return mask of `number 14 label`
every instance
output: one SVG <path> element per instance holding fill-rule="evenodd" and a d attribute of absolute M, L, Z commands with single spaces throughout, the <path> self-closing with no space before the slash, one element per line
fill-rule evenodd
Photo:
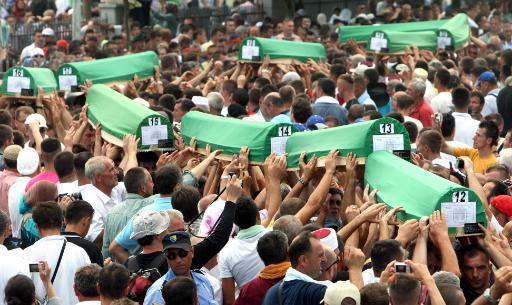
<path fill-rule="evenodd" d="M 281 137 L 286 137 L 291 136 L 292 132 L 291 126 L 282 126 L 278 128 L 278 136 Z"/>

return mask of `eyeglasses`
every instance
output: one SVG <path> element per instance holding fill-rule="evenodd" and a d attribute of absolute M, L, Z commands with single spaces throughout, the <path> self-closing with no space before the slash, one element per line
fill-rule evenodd
<path fill-rule="evenodd" d="M 325 271 L 329 270 L 331 268 L 336 264 L 340 262 L 340 258 L 341 257 L 337 256 L 335 261 L 325 269 Z"/>
<path fill-rule="evenodd" d="M 171 251 L 168 252 L 166 256 L 170 261 L 175 260 L 178 256 L 181 258 L 185 258 L 188 254 L 190 252 L 182 249 L 179 249 L 177 252 Z"/>

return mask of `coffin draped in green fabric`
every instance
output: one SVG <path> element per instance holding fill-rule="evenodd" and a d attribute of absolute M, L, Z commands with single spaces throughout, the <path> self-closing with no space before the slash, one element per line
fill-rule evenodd
<path fill-rule="evenodd" d="M 384 53 L 392 53 L 404 51 L 407 46 L 415 45 L 420 49 L 424 49 L 434 51 L 438 49 L 438 35 L 439 31 L 445 31 L 453 38 L 452 45 L 454 48 L 458 48 L 466 44 L 469 39 L 469 26 L 466 14 L 459 14 L 450 19 L 431 21 L 377 25 L 363 26 L 348 26 L 339 28 L 340 42 L 345 43 L 350 39 L 354 39 L 358 42 L 366 42 L 366 49 L 370 51 L 371 40 L 376 32 L 382 32 L 387 36 L 388 42 L 388 46 Z"/>
<path fill-rule="evenodd" d="M 418 219 L 424 216 L 430 216 L 436 209 L 441 211 L 443 203 L 454 203 L 454 193 L 462 191 L 467 193 L 469 200 L 464 196 L 462 202 L 476 202 L 476 221 L 486 224 L 486 215 L 481 201 L 477 195 L 470 189 L 463 187 L 443 178 L 418 167 L 409 162 L 397 157 L 389 152 L 381 151 L 372 153 L 367 159 L 365 166 L 365 185 L 369 184 L 371 189 L 378 189 L 377 196 L 379 202 L 383 202 L 388 206 L 392 208 L 401 206 L 405 208 L 405 212 L 399 213 L 398 218 L 403 221 L 410 219 Z M 455 229 L 450 229 L 450 233 L 455 233 Z"/>
<path fill-rule="evenodd" d="M 29 89 L 32 97 L 37 95 L 37 87 L 41 86 L 43 90 L 44 94 L 50 93 L 57 90 L 57 84 L 55 76 L 51 70 L 46 68 L 12 67 L 5 72 L 3 79 L 1 90 L 1 94 L 14 96 L 20 94 L 22 89 Z"/>
<path fill-rule="evenodd" d="M 288 167 L 297 169 L 300 155 L 303 151 L 307 153 L 306 159 L 309 160 L 314 154 L 318 157 L 326 156 L 331 149 L 338 149 L 340 156 L 346 156 L 348 152 L 353 152 L 359 157 L 367 157 L 376 149 L 389 148 L 397 153 L 410 151 L 410 142 L 408 133 L 404 126 L 396 120 L 391 118 L 381 118 L 381 119 L 314 131 L 301 132 L 293 134 L 287 141 L 286 150 L 288 154 Z M 395 146 L 393 150 L 391 145 L 393 141 L 402 143 L 402 147 Z M 374 148 L 374 140 L 378 146 Z"/>
<path fill-rule="evenodd" d="M 197 148 L 204 149 L 207 144 L 211 144 L 212 150 L 222 149 L 224 156 L 229 156 L 238 155 L 242 147 L 247 146 L 250 150 L 249 158 L 252 163 L 259 164 L 264 162 L 267 156 L 271 154 L 272 150 L 272 143 L 279 144 L 280 139 L 295 133 L 298 130 L 291 124 L 280 124 L 268 122 L 254 122 L 216 116 L 196 111 L 190 111 L 182 118 L 181 127 L 181 135 L 185 143 L 189 143 L 192 137 L 196 137 L 197 143 Z M 284 152 L 284 145 L 281 147 Z"/>
<path fill-rule="evenodd" d="M 173 142 L 173 133 L 172 124 L 167 118 L 156 112 L 146 107 L 135 102 L 105 85 L 98 84 L 91 87 L 87 94 L 88 116 L 91 123 L 95 126 L 97 122 L 100 122 L 102 131 L 102 137 L 109 142 L 117 145 L 122 146 L 123 137 L 127 134 L 133 134 L 140 139 L 138 147 L 139 150 L 151 150 L 155 149 L 168 150 L 172 148 Z"/>
<path fill-rule="evenodd" d="M 262 61 L 267 54 L 271 60 L 282 59 L 294 59 L 305 63 L 310 58 L 316 61 L 320 60 L 324 62 L 326 58 L 326 52 L 324 46 L 319 43 L 312 43 L 300 42 L 254 37 L 248 37 L 244 39 L 239 48 L 239 60 L 250 61 Z"/>
<path fill-rule="evenodd" d="M 158 58 L 156 53 L 152 51 L 145 52 L 121 56 L 95 60 L 69 63 L 64 64 L 57 70 L 57 78 L 60 90 L 70 90 L 72 86 L 77 86 L 81 85 L 87 80 L 91 80 L 93 84 L 100 84 L 118 81 L 124 81 L 133 80 L 135 73 L 141 79 L 154 76 L 154 66 L 159 64 Z"/>

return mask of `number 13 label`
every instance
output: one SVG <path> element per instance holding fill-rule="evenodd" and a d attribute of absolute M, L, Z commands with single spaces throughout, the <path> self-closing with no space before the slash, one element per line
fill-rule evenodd
<path fill-rule="evenodd" d="M 384 124 L 380 124 L 380 133 L 383 134 L 393 134 L 394 132 L 394 125 L 390 123 L 386 123 Z"/>

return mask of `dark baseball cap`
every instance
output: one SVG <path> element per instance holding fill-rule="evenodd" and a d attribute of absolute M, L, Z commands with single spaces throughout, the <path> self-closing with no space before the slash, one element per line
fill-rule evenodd
<path fill-rule="evenodd" d="M 163 246 L 164 250 L 173 249 L 182 249 L 188 251 L 191 249 L 191 243 L 190 236 L 187 232 L 181 231 L 175 231 L 166 235 L 163 240 Z"/>

